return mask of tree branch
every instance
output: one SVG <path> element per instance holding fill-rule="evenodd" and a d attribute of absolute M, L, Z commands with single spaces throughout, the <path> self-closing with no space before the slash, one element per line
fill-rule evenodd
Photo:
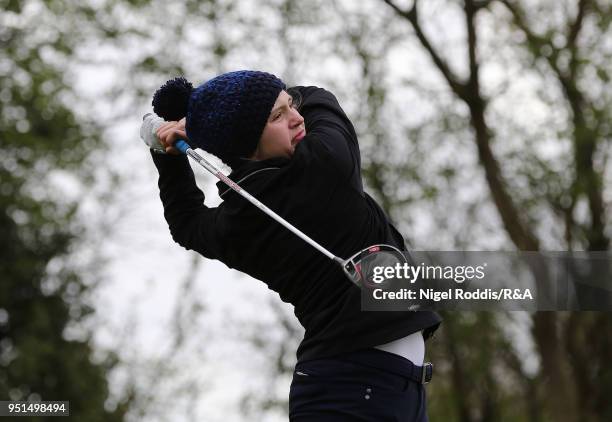
<path fill-rule="evenodd" d="M 390 0 L 382 0 L 394 9 L 399 16 L 409 21 L 422 45 L 428 52 L 434 63 L 448 83 L 453 93 L 467 105 L 470 111 L 471 124 L 475 132 L 475 140 L 478 148 L 479 160 L 485 172 L 485 176 L 494 202 L 497 208 L 504 226 L 512 241 L 519 250 L 535 251 L 539 249 L 539 243 L 537 239 L 520 217 L 518 210 L 509 193 L 498 162 L 490 146 L 492 134 L 485 118 L 486 100 L 480 93 L 479 81 L 478 60 L 476 56 L 477 40 L 477 35 L 474 24 L 474 19 L 478 10 L 487 4 L 473 0 L 466 0 L 465 6 L 468 35 L 468 51 L 470 66 L 470 75 L 467 82 L 461 82 L 448 66 L 445 61 L 432 45 L 424 33 L 418 21 L 417 4 L 416 0 L 410 10 L 402 10 Z"/>
<path fill-rule="evenodd" d="M 402 9 L 390 0 L 382 0 L 388 5 L 401 17 L 409 21 L 413 28 L 417 37 L 430 56 L 432 60 L 456 95 L 465 100 L 467 88 L 465 83 L 461 82 L 460 80 L 450 68 L 447 63 L 440 55 L 428 39 L 419 23 L 418 19 L 417 4 L 418 0 L 415 0 L 411 9 L 406 11 Z"/>
<path fill-rule="evenodd" d="M 533 32 L 529 26 L 528 26 L 524 11 L 516 4 L 508 0 L 499 0 L 508 10 L 511 14 L 513 23 L 523 32 L 527 39 L 527 47 L 535 58 L 544 57 L 559 76 L 561 72 L 557 65 L 556 58 L 558 55 L 558 49 L 552 44 L 548 38 L 540 36 Z M 545 46 L 550 49 L 551 53 L 547 55 L 542 55 L 542 50 Z"/>
<path fill-rule="evenodd" d="M 493 0 L 476 0 L 472 1 L 472 4 L 475 9 L 475 11 L 479 11 L 481 9 L 486 8 L 491 4 Z"/>
<path fill-rule="evenodd" d="M 458 340 L 455 334 L 455 329 L 456 323 L 450 321 L 445 326 L 446 350 L 449 356 L 451 364 L 451 381 L 456 391 L 463 392 L 463 395 L 455 395 L 454 401 L 456 408 L 458 417 L 461 422 L 473 422 L 470 413 L 469 402 L 466 398 L 471 393 L 466 383 L 467 377 L 467 372 L 464 366 L 463 359 L 461 359 L 457 345 Z"/>
<path fill-rule="evenodd" d="M 582 25 L 587 8 L 590 4 L 590 0 L 580 0 L 578 7 L 578 12 L 576 17 L 573 23 L 569 26 L 568 30 L 567 43 L 567 48 L 574 50 L 577 38 L 582 28 Z"/>
<path fill-rule="evenodd" d="M 536 35 L 527 25 L 524 13 L 515 2 L 508 0 L 499 0 L 511 12 L 513 23 L 525 34 L 529 46 L 534 58 L 544 57 L 557 77 L 562 88 L 565 97 L 572 112 L 574 131 L 573 135 L 576 173 L 576 178 L 573 184 L 573 195 L 585 194 L 588 200 L 591 217 L 591 227 L 587 230 L 588 250 L 606 250 L 609 246 L 609 239 L 605 234 L 605 226 L 604 217 L 605 211 L 600 176 L 594 168 L 594 156 L 597 148 L 598 132 L 598 127 L 590 127 L 585 116 L 585 109 L 591 106 L 580 90 L 576 82 L 580 62 L 577 50 L 576 42 L 583 25 L 584 18 L 591 4 L 591 0 L 580 0 L 576 17 L 568 28 L 568 39 L 566 47 L 571 53 L 569 72 L 565 72 L 558 66 L 557 59 L 560 50 L 555 47 L 549 39 Z M 553 53 L 546 56 L 541 53 L 542 46 L 548 46 Z"/>
<path fill-rule="evenodd" d="M 573 22 L 568 27 L 566 49 L 570 52 L 571 56 L 569 67 L 569 71 L 567 77 L 568 81 L 575 81 L 576 76 L 579 65 L 579 58 L 577 52 L 577 48 L 576 41 L 582 29 L 584 17 L 590 4 L 590 0 L 580 0 L 577 14 Z"/>
<path fill-rule="evenodd" d="M 472 96 L 481 98 L 479 80 L 479 64 L 476 57 L 477 37 L 474 21 L 475 16 L 480 7 L 473 0 L 465 0 L 464 7 L 466 22 L 468 45 L 468 57 L 470 73 L 469 78 L 469 91 Z"/>

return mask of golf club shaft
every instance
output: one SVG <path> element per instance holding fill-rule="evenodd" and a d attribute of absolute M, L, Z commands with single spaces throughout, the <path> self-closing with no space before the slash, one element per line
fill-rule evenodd
<path fill-rule="evenodd" d="M 341 265 L 345 262 L 333 254 L 308 236 L 292 225 L 242 188 L 196 152 L 183 140 L 178 140 L 173 146 L 191 158 L 232 189 L 272 218 L 325 255 L 329 258 L 335 261 Z"/>

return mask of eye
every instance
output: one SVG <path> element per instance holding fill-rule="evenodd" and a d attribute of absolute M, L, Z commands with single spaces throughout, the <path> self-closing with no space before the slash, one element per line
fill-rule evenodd
<path fill-rule="evenodd" d="M 277 112 L 274 116 L 273 114 L 272 120 L 275 121 L 279 119 L 281 117 L 282 113 L 283 112 Z"/>

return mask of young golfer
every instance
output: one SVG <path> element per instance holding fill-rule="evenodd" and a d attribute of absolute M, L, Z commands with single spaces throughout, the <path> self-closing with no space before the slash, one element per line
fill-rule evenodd
<path fill-rule="evenodd" d="M 195 250 L 207 258 L 216 259 L 265 283 L 284 301 L 293 305 L 296 317 L 305 329 L 305 335 L 297 351 L 297 361 L 289 394 L 289 412 L 291 421 L 427 421 L 424 384 L 432 378 L 432 366 L 424 363 L 425 342 L 440 325 L 440 317 L 432 312 L 366 312 L 361 310 L 361 290 L 346 277 L 338 266 L 221 182 L 216 183 L 223 202 L 217 207 L 207 207 L 185 155 L 180 155 L 172 145 L 179 139 L 213 154 L 232 168 L 230 178 L 259 200 L 337 256 L 348 257 L 372 244 L 388 244 L 404 250 L 404 240 L 378 205 L 363 189 L 359 145 L 353 126 L 331 93 L 318 87 L 295 87 L 288 90 L 280 79 L 268 73 L 256 71 L 237 71 L 220 75 L 194 89 L 182 78 L 170 80 L 156 92 L 153 100 L 154 112 L 168 121 L 156 131 L 166 153 L 151 153 L 159 174 L 159 188 L 165 216 L 173 239 L 186 249 Z"/>

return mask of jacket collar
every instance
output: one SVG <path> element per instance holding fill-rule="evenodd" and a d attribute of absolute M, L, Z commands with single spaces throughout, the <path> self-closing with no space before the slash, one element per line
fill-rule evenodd
<path fill-rule="evenodd" d="M 245 181 L 257 173 L 262 173 L 267 170 L 278 169 L 286 165 L 290 162 L 290 158 L 278 157 L 259 161 L 247 160 L 240 166 L 232 170 L 228 177 L 235 182 L 239 184 Z M 216 184 L 219 192 L 219 196 L 224 200 L 228 193 L 234 191 L 222 181 L 218 181 Z"/>

